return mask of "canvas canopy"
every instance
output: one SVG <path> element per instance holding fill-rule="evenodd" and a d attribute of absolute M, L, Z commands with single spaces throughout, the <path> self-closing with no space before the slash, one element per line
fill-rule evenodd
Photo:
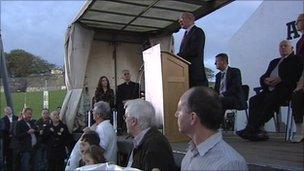
<path fill-rule="evenodd" d="M 99 1 L 94 0 L 90 1 L 86 1 L 82 8 L 67 30 L 65 45 L 65 80 L 67 87 L 67 92 L 62 106 L 61 117 L 71 131 L 84 125 L 88 111 L 91 107 L 91 101 L 99 78 L 103 75 L 108 77 L 112 88 L 115 91 L 117 85 L 122 83 L 120 72 L 125 69 L 129 69 L 134 81 L 139 81 L 139 70 L 143 62 L 142 55 L 142 51 L 148 46 L 159 44 L 162 51 L 174 52 L 173 40 L 172 33 L 178 31 L 180 27 L 178 23 L 179 18 L 183 12 L 190 12 L 194 14 L 197 19 L 202 17 L 231 2 L 230 0 L 165 0 L 119 0 L 111 1 L 105 0 Z"/>

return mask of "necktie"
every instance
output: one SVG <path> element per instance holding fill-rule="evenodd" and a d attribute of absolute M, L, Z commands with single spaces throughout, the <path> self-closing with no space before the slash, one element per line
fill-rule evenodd
<path fill-rule="evenodd" d="M 224 85 L 225 87 L 224 82 L 225 81 L 224 78 L 225 74 L 223 71 L 221 74 L 220 87 L 219 91 L 221 95 L 224 91 Z"/>
<path fill-rule="evenodd" d="M 183 37 L 180 48 L 180 53 L 184 47 L 184 45 L 187 33 L 187 30 L 186 30 Z"/>

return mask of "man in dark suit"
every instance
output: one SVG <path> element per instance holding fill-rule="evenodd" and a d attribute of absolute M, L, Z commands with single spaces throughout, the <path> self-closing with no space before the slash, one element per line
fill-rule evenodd
<path fill-rule="evenodd" d="M 281 57 L 275 59 L 271 61 L 265 74 L 260 77 L 260 83 L 262 88 L 262 92 L 250 98 L 249 103 L 249 119 L 246 128 L 243 130 L 235 132 L 242 138 L 251 140 L 256 141 L 263 140 L 267 140 L 268 138 L 267 132 L 263 130 L 263 125 L 267 122 L 272 118 L 275 111 L 284 103 L 291 98 L 292 93 L 296 86 L 296 83 L 300 77 L 303 67 L 303 65 L 295 54 L 294 56 L 293 48 L 290 42 L 284 39 L 280 44 L 280 51 Z"/>
<path fill-rule="evenodd" d="M 304 110 L 304 71 L 303 69 L 302 75 L 300 79 L 297 84 L 297 86 L 293 93 L 291 106 L 292 104 L 292 111 L 296 125 L 296 132 L 294 136 L 293 136 L 291 140 L 292 142 L 297 143 L 301 142 L 304 138 L 303 122 Z M 296 47 L 296 53 L 304 62 L 304 13 L 303 13 L 298 16 L 297 21 L 298 22 L 296 22 L 298 30 L 302 33 L 302 37 L 298 40 Z"/>
<path fill-rule="evenodd" d="M 116 95 L 117 99 L 116 97 L 117 115 L 117 120 L 118 132 L 121 133 L 126 131 L 126 127 L 124 122 L 123 120 L 123 116 L 125 112 L 124 107 L 124 103 L 125 105 L 126 101 L 134 99 L 139 98 L 139 84 L 131 81 L 131 76 L 129 70 L 123 70 L 122 73 L 122 78 L 124 81 L 124 83 L 119 85 L 117 88 Z"/>
<path fill-rule="evenodd" d="M 303 63 L 304 59 L 304 13 L 303 13 L 298 16 L 296 24 L 298 29 L 302 34 L 301 38 L 298 41 L 296 45 L 296 55 L 298 55 L 301 59 Z"/>
<path fill-rule="evenodd" d="M 31 123 L 32 113 L 32 109 L 30 108 L 24 108 L 22 112 L 22 119 L 16 123 L 16 136 L 18 141 L 20 156 L 20 163 L 21 167 L 20 170 L 25 171 L 29 171 L 31 168 L 31 160 L 33 151 L 33 147 L 36 145 L 37 141 L 35 133 L 35 129 L 36 129 L 35 125 L 32 121 Z"/>
<path fill-rule="evenodd" d="M 176 55 L 180 56 L 191 63 L 189 67 L 189 85 L 190 87 L 197 86 L 208 86 L 208 82 L 205 71 L 204 64 L 204 53 L 205 39 L 205 35 L 204 31 L 200 28 L 194 25 L 195 18 L 192 13 L 184 12 L 179 20 L 181 27 L 182 28 L 186 30 L 183 37 L 180 47 L 179 53 Z"/>
<path fill-rule="evenodd" d="M 12 142 L 13 132 L 13 123 L 17 121 L 18 119 L 19 118 L 12 113 L 12 109 L 8 106 L 4 109 L 4 114 L 6 115 L 2 118 L 1 119 L 4 125 L 3 130 L 3 155 L 7 170 L 12 170 L 13 166 L 12 160 L 13 156 Z"/>
<path fill-rule="evenodd" d="M 216 60 L 215 64 L 217 68 L 221 71 L 220 72 L 216 74 L 216 76 L 215 91 L 219 94 L 223 107 L 223 112 L 228 109 L 240 109 L 244 108 L 245 103 L 244 99 L 244 95 L 241 86 L 242 85 L 241 74 L 240 70 L 237 68 L 233 68 L 228 66 L 228 55 L 224 53 L 219 53 L 221 54 L 216 55 Z"/>

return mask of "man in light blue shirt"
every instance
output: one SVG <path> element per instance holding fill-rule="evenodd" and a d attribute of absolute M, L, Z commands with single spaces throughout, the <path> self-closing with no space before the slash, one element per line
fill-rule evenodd
<path fill-rule="evenodd" d="M 223 140 L 221 134 L 218 130 L 223 117 L 222 114 L 222 107 L 218 94 L 211 89 L 204 87 L 194 87 L 184 93 L 180 99 L 177 110 L 175 115 L 178 120 L 179 131 L 184 134 L 190 137 L 192 140 L 189 144 L 188 150 L 181 164 L 181 170 L 248 170 L 246 162 L 243 157 Z"/>

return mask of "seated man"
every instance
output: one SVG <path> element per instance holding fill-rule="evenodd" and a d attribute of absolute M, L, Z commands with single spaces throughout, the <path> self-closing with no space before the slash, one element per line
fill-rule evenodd
<path fill-rule="evenodd" d="M 122 78 L 124 81 L 125 82 L 119 85 L 118 84 L 116 95 L 117 100 L 116 104 L 117 108 L 117 120 L 118 132 L 121 133 L 126 131 L 126 127 L 124 122 L 123 120 L 123 116 L 125 112 L 124 107 L 125 104 L 127 100 L 129 100 L 139 98 L 139 84 L 131 81 L 131 75 L 129 70 L 123 70 L 122 73 Z"/>
<path fill-rule="evenodd" d="M 223 117 L 222 112 L 222 106 L 218 96 L 214 91 L 209 88 L 203 87 L 194 87 L 184 93 L 180 99 L 175 115 L 177 119 L 179 131 L 184 134 L 190 137 L 193 140 L 188 144 L 190 145 L 186 154 L 181 163 L 181 170 L 248 170 L 246 162 L 242 156 L 224 141 L 221 134 L 218 130 L 220 126 Z"/>
<path fill-rule="evenodd" d="M 114 129 L 110 122 L 111 109 L 110 106 L 107 102 L 100 101 L 94 104 L 93 113 L 93 118 L 95 121 L 97 126 L 96 127 L 96 132 L 99 136 L 100 140 L 100 145 L 104 150 L 105 148 L 104 158 L 105 156 L 106 160 L 115 164 L 116 164 L 117 158 L 117 137 Z"/>
<path fill-rule="evenodd" d="M 290 42 L 284 39 L 279 46 L 281 57 L 275 59 L 271 61 L 265 74 L 260 77 L 260 83 L 262 88 L 262 92 L 250 98 L 249 103 L 249 119 L 246 128 L 243 130 L 235 132 L 242 138 L 256 141 L 263 140 L 267 140 L 268 138 L 267 132 L 263 131 L 263 127 L 265 123 L 269 121 L 273 116 L 275 111 L 284 103 L 291 98 L 291 95 L 301 74 L 303 66 L 298 57 L 294 55 L 293 48 Z"/>
<path fill-rule="evenodd" d="M 301 142 L 304 138 L 303 122 L 304 110 L 304 71 L 303 69 L 302 75 L 293 94 L 292 99 L 292 111 L 296 125 L 296 132 L 291 141 L 296 143 Z"/>
<path fill-rule="evenodd" d="M 228 58 L 227 54 L 223 53 L 221 53 L 216 56 L 216 60 L 215 64 L 217 68 L 221 71 L 220 72 L 216 74 L 216 76 L 215 91 L 218 92 L 223 108 L 223 112 L 228 109 L 240 109 L 244 108 L 245 103 L 244 98 L 244 96 L 241 85 L 242 85 L 241 74 L 240 70 L 237 68 L 233 68 L 228 66 Z"/>
<path fill-rule="evenodd" d="M 153 168 L 157 168 L 161 170 L 176 170 L 173 154 L 172 150 L 168 141 L 164 135 L 158 131 L 156 127 L 154 127 L 155 117 L 155 110 L 151 103 L 140 99 L 131 100 L 126 103 L 126 108 L 125 119 L 127 130 L 134 138 L 133 143 L 135 145 L 129 158 L 128 167 L 132 167 L 137 168 L 143 170 L 152 170 Z"/>

